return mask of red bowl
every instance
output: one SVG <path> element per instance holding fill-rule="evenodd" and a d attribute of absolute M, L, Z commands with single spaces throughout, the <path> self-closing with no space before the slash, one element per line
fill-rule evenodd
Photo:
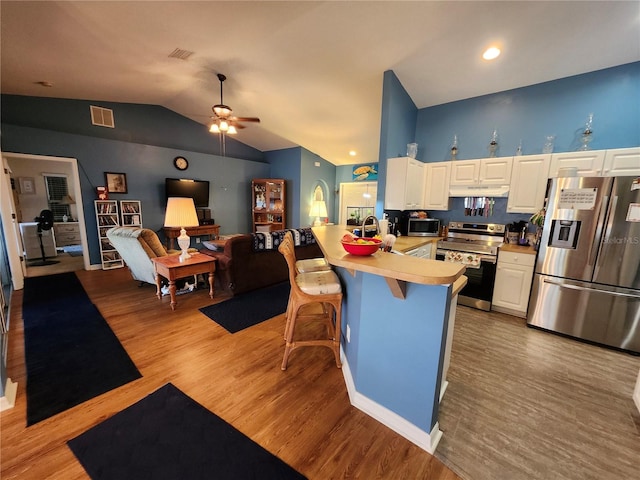
<path fill-rule="evenodd" d="M 341 241 L 343 248 L 349 253 L 353 255 L 364 256 L 371 255 L 379 250 L 382 240 L 374 238 L 365 238 L 362 240 L 376 242 L 372 244 L 359 244 L 354 242 L 360 238 L 355 236 L 353 242 L 347 242 Z"/>

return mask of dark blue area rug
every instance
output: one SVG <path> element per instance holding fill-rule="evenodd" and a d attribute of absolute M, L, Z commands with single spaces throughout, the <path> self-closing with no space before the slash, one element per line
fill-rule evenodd
<path fill-rule="evenodd" d="M 25 354 L 27 374 L 27 427 L 140 377 L 141 375 L 114 333 L 87 295 L 74 272 L 40 277 L 25 278 L 22 312 L 24 323 Z"/>
<path fill-rule="evenodd" d="M 67 442 L 70 448 L 93 480 L 136 480 L 140 479 L 169 480 L 185 479 L 192 480 L 248 480 L 253 479 L 276 480 L 299 480 L 307 478 L 169 383 L 136 403 L 77 437 Z"/>
<path fill-rule="evenodd" d="M 219 303 L 201 308 L 201 312 L 231 333 L 235 333 L 286 312 L 290 290 L 289 281 L 268 287 L 241 294 Z"/>

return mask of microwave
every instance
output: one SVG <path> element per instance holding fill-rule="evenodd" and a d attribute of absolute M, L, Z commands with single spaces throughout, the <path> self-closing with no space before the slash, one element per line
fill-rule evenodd
<path fill-rule="evenodd" d="M 440 220 L 432 218 L 408 218 L 407 229 L 407 236 L 439 236 L 440 226 Z"/>

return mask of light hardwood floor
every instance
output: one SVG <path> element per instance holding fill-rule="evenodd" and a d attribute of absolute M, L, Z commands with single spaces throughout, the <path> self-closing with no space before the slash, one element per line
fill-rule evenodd
<path fill-rule="evenodd" d="M 328 349 L 303 349 L 293 352 L 288 370 L 281 373 L 283 315 L 232 336 L 196 310 L 211 303 L 204 290 L 178 297 L 177 311 L 171 312 L 167 297 L 158 301 L 151 286 L 137 287 L 125 270 L 78 272 L 79 278 L 143 374 L 142 378 L 31 427 L 25 428 L 25 373 L 20 312 L 21 293 L 14 294 L 9 352 L 9 376 L 20 384 L 16 407 L 1 414 L 1 479 L 86 478 L 83 470 L 64 442 L 128 406 L 169 381 L 311 479 L 355 478 L 364 479 L 458 479 L 443 463 L 465 480 L 584 479 L 612 480 L 640 478 L 640 417 L 631 398 L 640 363 L 640 358 L 525 327 L 525 321 L 508 315 L 458 307 L 448 387 L 440 408 L 440 425 L 444 434 L 434 458 L 349 405 L 343 379 Z M 217 301 L 228 297 L 219 291 Z"/>
<path fill-rule="evenodd" d="M 15 292 L 12 301 L 9 343 L 8 376 L 19 385 L 15 408 L 1 413 L 1 479 L 83 479 L 88 477 L 65 443 L 170 381 L 177 387 L 311 479 L 419 479 L 452 480 L 459 478 L 438 460 L 350 405 L 341 370 L 336 368 L 332 352 L 325 348 L 307 348 L 294 351 L 286 372 L 280 371 L 283 349 L 284 315 L 233 335 L 200 313 L 197 309 L 212 303 L 204 289 L 178 297 L 177 310 L 171 311 L 168 297 L 157 300 L 154 286 L 138 287 L 126 269 L 76 272 L 85 288 L 144 376 L 137 380 L 25 429 L 25 370 L 21 309 L 22 292 Z M 217 293 L 217 301 L 225 298 L 224 293 Z"/>
<path fill-rule="evenodd" d="M 640 366 L 640 357 L 588 344 L 554 334 L 526 327 L 525 321 L 508 315 L 482 312 L 459 306 L 453 343 L 448 387 L 441 405 L 439 421 L 444 434 L 435 455 L 462 477 L 471 480 L 595 479 L 602 480 L 640 479 L 640 415 L 631 397 Z"/>

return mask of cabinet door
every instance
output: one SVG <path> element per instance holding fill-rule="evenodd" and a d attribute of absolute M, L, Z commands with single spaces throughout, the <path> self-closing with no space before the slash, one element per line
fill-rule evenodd
<path fill-rule="evenodd" d="M 589 151 L 569 152 L 552 154 L 549 174 L 549 178 L 558 177 L 560 168 L 577 168 L 577 176 L 600 176 L 603 168 L 605 152 L 603 149 L 599 151 Z"/>
<path fill-rule="evenodd" d="M 425 164 L 425 174 L 423 202 L 422 208 L 429 210 L 449 210 L 449 185 L 451 170 L 451 166 L 452 162 L 440 162 L 436 163 L 429 163 Z"/>
<path fill-rule="evenodd" d="M 422 208 L 423 198 L 424 163 L 418 161 L 414 159 L 408 161 L 406 182 L 405 205 L 406 209 L 418 208 Z"/>
<path fill-rule="evenodd" d="M 606 151 L 604 161 L 604 165 L 602 173 L 603 176 L 627 176 L 640 175 L 640 147 L 632 147 L 634 148 L 615 149 Z"/>
<path fill-rule="evenodd" d="M 506 185 L 510 182 L 512 171 L 512 163 L 513 157 L 502 157 L 500 158 L 492 158 L 482 159 L 480 162 L 479 183 L 483 185 Z"/>
<path fill-rule="evenodd" d="M 548 172 L 551 159 L 551 154 L 514 157 L 507 207 L 507 213 L 537 213 L 544 205 L 544 201 L 548 177 Z"/>
<path fill-rule="evenodd" d="M 506 308 L 515 312 L 520 312 L 523 317 L 526 313 L 533 273 L 533 268 L 528 266 L 498 262 L 495 281 L 493 298 L 492 302 L 494 306 Z"/>
<path fill-rule="evenodd" d="M 418 208 L 422 205 L 423 171 L 424 165 L 423 163 L 409 157 L 388 158 L 384 203 L 385 209 L 396 210 L 401 210 Z"/>
<path fill-rule="evenodd" d="M 479 179 L 480 165 L 480 160 L 470 160 L 468 161 L 453 161 L 451 168 L 450 185 L 454 186 L 463 185 L 476 185 Z"/>

